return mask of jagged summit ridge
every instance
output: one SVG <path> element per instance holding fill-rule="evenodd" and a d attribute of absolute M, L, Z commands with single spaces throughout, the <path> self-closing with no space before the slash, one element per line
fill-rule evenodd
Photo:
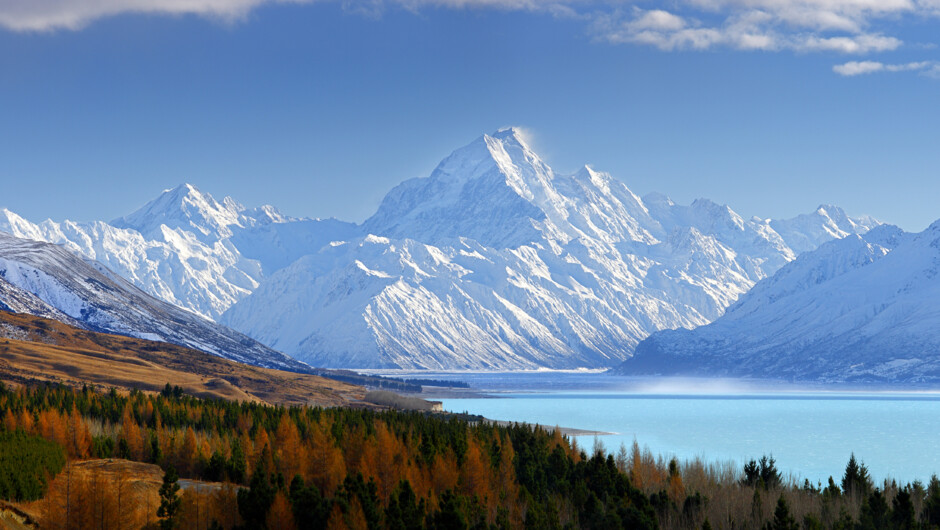
<path fill-rule="evenodd" d="M 44 221 L 34 224 L 7 210 L 0 210 L 0 230 L 19 237 L 58 244 L 87 259 L 96 260 L 151 295 L 211 319 L 216 319 L 229 307 L 255 289 L 266 275 L 308 252 L 311 244 L 316 248 L 321 239 L 343 239 L 353 225 L 333 220 L 297 219 L 286 216 L 270 205 L 247 209 L 229 196 L 220 202 L 188 183 L 166 191 L 131 214 L 109 223 L 98 221 L 86 223 Z"/>
<path fill-rule="evenodd" d="M 681 206 L 662 195 L 637 196 L 623 182 L 587 165 L 571 175 L 555 173 L 525 141 L 525 135 L 515 128 L 481 136 L 446 157 L 429 176 L 405 181 L 389 192 L 374 215 L 360 226 L 333 220 L 287 218 L 271 207 L 247 209 L 231 198 L 218 201 L 188 184 L 172 189 L 116 223 L 44 223 L 36 225 L 0 212 L 0 230 L 53 242 L 101 263 L 151 294 L 231 326 L 260 341 L 315 364 L 338 367 L 387 367 L 453 369 L 562 368 L 610 366 L 629 356 L 638 342 L 659 329 L 696 327 L 716 319 L 749 288 L 795 258 L 798 252 L 788 241 L 808 249 L 837 237 L 865 232 L 877 221 L 834 214 L 830 208 L 789 221 L 743 219 L 729 207 L 703 199 Z"/>
<path fill-rule="evenodd" d="M 163 231 L 167 229 L 192 233 L 202 242 L 209 244 L 233 236 L 233 229 L 245 228 L 275 222 L 284 223 L 292 220 L 283 215 L 273 206 L 266 205 L 248 210 L 232 197 L 226 197 L 220 202 L 215 200 L 210 194 L 202 192 L 192 185 L 185 183 L 174 188 L 165 190 L 156 198 L 129 215 L 113 220 L 110 225 L 119 228 L 131 229 L 153 238 L 163 237 Z"/>
<path fill-rule="evenodd" d="M 677 205 L 664 196 L 639 197 L 618 180 L 587 166 L 571 175 L 558 175 L 531 150 L 517 131 L 508 130 L 482 136 L 445 158 L 428 177 L 407 180 L 391 191 L 357 237 L 323 248 L 283 269 L 223 315 L 222 321 L 311 363 L 331 366 L 461 369 L 563 368 L 609 366 L 629 356 L 639 340 L 660 329 L 693 327 L 712 321 L 754 284 L 797 256 L 768 221 L 743 219 L 729 207 L 702 199 L 688 206 Z M 841 233 L 811 224 L 830 220 L 819 216 L 803 222 L 814 229 L 813 240 L 864 231 L 878 223 L 833 221 Z"/>
<path fill-rule="evenodd" d="M 512 247 L 538 239 L 538 228 L 532 224 L 542 222 L 548 213 L 540 207 L 539 200 L 558 199 L 550 183 L 552 176 L 551 170 L 521 140 L 513 129 L 491 135 L 483 135 L 444 159 L 428 177 L 407 180 L 391 190 L 380 204 L 378 211 L 363 224 L 364 231 L 395 237 L 411 237 L 431 244 L 460 237 L 469 237 L 494 247 Z"/>

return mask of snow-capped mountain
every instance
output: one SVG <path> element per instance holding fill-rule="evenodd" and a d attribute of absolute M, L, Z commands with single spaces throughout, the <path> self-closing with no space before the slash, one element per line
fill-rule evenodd
<path fill-rule="evenodd" d="M 248 210 L 229 197 L 219 202 L 187 183 L 164 193 L 132 214 L 108 223 L 100 221 L 86 223 L 45 221 L 36 225 L 5 209 L 0 209 L 0 230 L 18 237 L 58 244 L 88 259 L 97 261 L 151 295 L 211 319 L 216 319 L 229 307 L 255 289 L 267 273 L 282 267 L 304 254 L 315 251 L 323 244 L 320 238 L 344 237 L 353 225 L 333 220 L 294 219 L 284 216 L 270 205 Z"/>
<path fill-rule="evenodd" d="M 558 175 L 532 151 L 515 129 L 483 136 L 445 158 L 429 177 L 407 180 L 387 194 L 376 213 L 360 226 L 335 220 L 292 219 L 267 206 L 248 210 L 230 197 L 219 201 L 187 184 L 167 191 L 132 214 L 110 222 L 32 224 L 9 211 L 0 209 L 0 232 L 53 243 L 98 262 L 151 295 L 230 326 L 274 348 L 319 366 L 460 369 L 560 368 L 612 366 L 629 356 L 639 341 L 660 329 L 691 328 L 713 321 L 742 294 L 804 251 L 830 240 L 864 232 L 879 223 L 869 218 L 851 218 L 832 205 L 790 220 L 744 219 L 728 207 L 702 199 L 684 207 L 657 193 L 640 198 L 618 180 L 586 166 L 572 175 Z"/>
<path fill-rule="evenodd" d="M 327 366 L 468 369 L 565 368 L 611 366 L 628 357 L 640 340 L 660 329 L 698 326 L 712 321 L 749 288 L 795 258 L 797 253 L 786 241 L 804 246 L 866 231 L 878 223 L 868 218 L 851 219 L 836 207 L 822 207 L 813 214 L 777 224 L 768 220 L 744 219 L 729 208 L 702 199 L 683 207 L 658 194 L 640 198 L 619 181 L 586 166 L 572 175 L 558 175 L 529 148 L 515 129 L 483 136 L 446 158 L 429 177 L 405 181 L 388 194 L 375 214 L 362 225 L 358 236 L 338 239 L 269 276 L 252 294 L 232 306 L 219 321 L 311 364 Z"/>
<path fill-rule="evenodd" d="M 294 370 L 308 370 L 308 367 L 241 334 L 148 295 L 96 262 L 87 262 L 61 246 L 19 238 L 0 232 L 0 308 L 52 318 L 83 328 L 178 344 L 253 365 Z"/>
<path fill-rule="evenodd" d="M 833 381 L 940 382 L 940 268 L 940 220 L 920 234 L 908 234 L 895 227 L 882 226 L 865 233 L 830 242 L 804 254 L 756 286 L 712 324 L 691 330 L 661 331 L 644 340 L 636 349 L 636 355 L 617 369 L 622 373 L 748 376 Z"/>

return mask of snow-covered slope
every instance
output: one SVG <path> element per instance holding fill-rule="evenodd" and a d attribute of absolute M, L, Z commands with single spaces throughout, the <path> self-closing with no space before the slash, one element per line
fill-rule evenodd
<path fill-rule="evenodd" d="M 728 207 L 701 198 L 684 207 L 657 193 L 640 198 L 618 180 L 586 166 L 572 175 L 557 175 L 524 141 L 517 130 L 507 129 L 479 138 L 445 158 L 429 177 L 407 180 L 389 192 L 374 215 L 359 226 L 335 220 L 292 219 L 267 206 L 248 210 L 230 197 L 219 201 L 187 184 L 167 191 L 135 212 L 109 223 L 29 222 L 6 210 L 0 210 L 0 231 L 57 245 L 97 262 L 150 295 L 232 327 L 264 343 L 316 365 L 338 367 L 388 367 L 454 369 L 563 368 L 613 366 L 630 355 L 638 342 L 659 329 L 698 327 L 719 317 L 739 296 L 803 252 L 833 239 L 863 233 L 879 223 L 869 218 L 852 218 L 831 205 L 791 220 L 744 219 Z"/>
<path fill-rule="evenodd" d="M 881 226 L 861 236 L 854 235 L 824 244 L 781 269 L 774 276 L 759 283 L 713 324 L 690 330 L 664 331 L 653 335 L 638 345 L 635 356 L 621 365 L 617 371 L 634 374 L 644 373 L 749 376 L 834 381 L 940 382 L 940 268 L 940 220 L 920 234 L 907 234 L 894 227 Z"/>
<path fill-rule="evenodd" d="M 292 219 L 284 216 L 271 206 L 247 209 L 228 197 L 219 202 L 187 183 L 164 193 L 132 214 L 108 223 L 99 221 L 87 223 L 45 221 L 36 225 L 5 209 L 0 210 L 0 231 L 19 237 L 58 244 L 88 259 L 97 261 L 151 295 L 211 319 L 216 319 L 222 312 L 256 288 L 265 275 L 288 264 L 300 256 L 318 249 L 321 241 L 344 237 L 354 225 L 333 220 Z"/>
<path fill-rule="evenodd" d="M 848 218 L 840 209 L 828 207 L 780 225 L 783 235 L 769 221 L 744 219 L 729 208 L 704 199 L 682 207 L 661 194 L 640 198 L 616 179 L 587 167 L 572 175 L 558 175 L 529 148 L 515 129 L 484 136 L 446 158 L 429 177 L 409 180 L 394 188 L 359 232 L 326 245 L 273 274 L 248 296 L 231 307 L 219 321 L 311 364 L 342 367 L 385 367 L 455 369 L 565 368 L 611 366 L 630 355 L 637 342 L 660 329 L 698 326 L 712 321 L 750 287 L 796 257 L 786 238 L 805 246 L 868 230 L 876 221 Z"/>
<path fill-rule="evenodd" d="M 41 299 L 32 293 L 19 288 L 0 277 L 0 310 L 16 313 L 23 313 L 56 320 L 81 328 L 81 323 Z"/>
<path fill-rule="evenodd" d="M 15 237 L 0 232 L 0 308 L 52 318 L 90 330 L 111 332 L 141 338 L 168 342 L 201 350 L 234 360 L 260 366 L 299 370 L 310 368 L 245 336 L 184 310 L 149 296 L 95 262 L 87 262 L 60 246 Z"/>

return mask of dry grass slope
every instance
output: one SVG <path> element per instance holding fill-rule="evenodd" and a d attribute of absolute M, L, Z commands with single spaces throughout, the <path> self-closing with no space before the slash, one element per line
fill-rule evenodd
<path fill-rule="evenodd" d="M 136 389 L 144 391 L 159 391 L 168 383 L 180 387 L 187 393 L 204 398 L 265 402 L 270 404 L 293 405 L 342 406 L 362 400 L 365 391 L 360 387 L 316 376 L 255 367 L 235 362 L 196 350 L 170 344 L 83 330 L 49 319 L 0 311 L 0 380 L 13 383 L 48 381 L 79 387 L 86 382 L 103 388 Z"/>

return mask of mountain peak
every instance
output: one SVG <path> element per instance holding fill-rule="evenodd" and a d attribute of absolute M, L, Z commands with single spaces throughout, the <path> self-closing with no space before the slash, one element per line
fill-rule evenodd
<path fill-rule="evenodd" d="M 814 213 L 823 216 L 835 219 L 842 219 L 847 218 L 845 211 L 841 208 L 837 206 L 829 204 L 822 204 L 817 207 Z"/>
<path fill-rule="evenodd" d="M 183 183 L 175 187 L 166 189 L 155 199 L 148 204 L 160 202 L 162 204 L 179 204 L 185 201 L 197 203 L 198 202 L 214 202 L 214 199 L 209 195 L 200 191 L 196 186 L 188 183 Z"/>
<path fill-rule="evenodd" d="M 184 183 L 174 188 L 166 190 L 156 198 L 129 215 L 112 221 L 111 225 L 121 228 L 131 228 L 143 234 L 156 236 L 164 226 L 171 229 L 182 229 L 193 233 L 202 241 L 213 241 L 231 235 L 229 226 L 238 224 L 240 212 L 244 210 L 243 206 L 230 198 L 226 198 L 220 203 L 207 193 L 203 193 L 190 183 Z"/>
<path fill-rule="evenodd" d="M 525 133 L 517 128 L 507 128 L 479 136 L 467 145 L 454 151 L 439 164 L 429 177 L 412 179 L 400 184 L 387 194 L 377 212 L 364 223 L 365 230 L 397 237 L 404 234 L 421 241 L 433 243 L 466 235 L 489 246 L 513 247 L 536 240 L 540 236 L 535 224 L 554 214 L 551 210 L 564 201 L 553 187 L 554 173 L 524 141 Z"/>
<path fill-rule="evenodd" d="M 495 133 L 488 135 L 493 138 L 503 141 L 508 141 L 516 143 L 526 148 L 529 148 L 526 138 L 527 134 L 521 128 L 513 126 L 498 129 Z"/>
<path fill-rule="evenodd" d="M 197 188 L 193 185 L 189 183 L 182 183 L 173 188 L 170 188 L 163 190 L 162 194 L 168 194 L 178 196 L 182 196 L 190 194 L 190 193 L 201 194 Z"/>

